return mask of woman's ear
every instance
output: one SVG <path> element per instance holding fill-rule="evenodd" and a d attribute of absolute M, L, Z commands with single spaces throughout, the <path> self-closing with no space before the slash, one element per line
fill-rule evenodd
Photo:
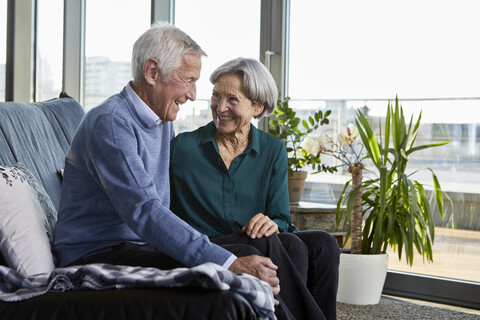
<path fill-rule="evenodd" d="M 145 80 L 148 84 L 153 85 L 155 84 L 156 80 L 159 75 L 159 71 L 157 67 L 158 63 L 158 61 L 157 60 L 153 58 L 149 58 L 145 63 L 144 70 L 144 74 Z"/>
<path fill-rule="evenodd" d="M 255 104 L 255 108 L 254 117 L 256 118 L 263 112 L 265 105 L 265 103 L 257 102 L 256 106 Z"/>

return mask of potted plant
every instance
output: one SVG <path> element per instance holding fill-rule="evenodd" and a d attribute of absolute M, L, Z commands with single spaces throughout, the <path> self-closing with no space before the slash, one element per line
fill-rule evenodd
<path fill-rule="evenodd" d="M 288 160 L 289 194 L 291 205 L 299 202 L 307 174 L 304 168 L 309 165 L 315 172 L 328 171 L 333 172 L 335 169 L 321 163 L 321 151 L 312 140 L 312 133 L 316 132 L 319 127 L 329 123 L 328 117 L 332 111 L 328 110 L 324 113 L 320 110 L 316 112 L 305 120 L 301 120 L 289 105 L 289 96 L 282 100 L 279 96 L 276 109 L 273 111 L 274 119 L 269 121 L 270 127 L 268 131 L 270 134 L 280 139 L 284 144 L 287 152 Z"/>
<path fill-rule="evenodd" d="M 355 120 L 360 139 L 356 140 L 352 132 L 350 142 L 343 145 L 352 150 L 355 141 L 361 142 L 364 156 L 354 152 L 353 161 L 346 156 L 345 149 L 340 154 L 338 149 L 329 150 L 331 154 L 343 159 L 353 178 L 345 184 L 337 205 L 337 226 L 349 224 L 347 239 L 351 237 L 351 254 L 341 254 L 338 301 L 357 304 L 374 304 L 379 302 L 386 275 L 388 259 L 386 252 L 388 245 L 397 251 L 400 260 L 404 252 L 407 263 L 412 266 L 415 248 L 428 261 L 433 261 L 432 250 L 435 233 L 434 220 L 429 202 L 427 198 L 424 185 L 412 177 L 419 171 L 407 172 L 407 163 L 412 153 L 429 148 L 444 145 L 449 142 L 441 142 L 418 146 L 414 146 L 420 127 L 421 111 L 415 124 L 412 116 L 407 127 L 402 107 L 396 97 L 394 108 L 389 101 L 384 126 L 384 134 L 375 135 L 367 119 L 361 112 L 357 111 Z M 431 172 L 436 203 L 441 217 L 443 218 L 443 194 L 437 178 L 431 169 L 425 168 Z M 373 296 L 355 290 L 353 284 L 355 280 L 367 280 L 367 287 L 372 288 L 376 282 L 379 288 L 374 289 Z M 363 179 L 364 164 L 362 160 L 366 158 L 372 161 L 373 169 L 368 178 Z M 361 267 L 360 263 L 379 258 L 380 262 L 374 262 L 374 266 Z M 366 275 L 358 274 L 361 268 L 366 270 Z M 376 274 L 381 275 L 377 281 L 371 278 Z"/>

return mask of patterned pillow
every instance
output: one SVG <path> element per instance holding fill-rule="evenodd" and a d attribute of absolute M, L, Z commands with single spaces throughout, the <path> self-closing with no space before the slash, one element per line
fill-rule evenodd
<path fill-rule="evenodd" d="M 26 275 L 32 275 L 42 273 L 50 273 L 54 268 L 54 263 L 51 248 L 53 241 L 53 229 L 58 215 L 47 193 L 30 171 L 19 162 L 15 166 L 6 166 L 0 165 L 0 250 L 8 266 Z"/>

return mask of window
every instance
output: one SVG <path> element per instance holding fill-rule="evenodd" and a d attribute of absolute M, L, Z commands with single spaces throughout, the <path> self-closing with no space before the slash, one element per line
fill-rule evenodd
<path fill-rule="evenodd" d="M 194 129 L 211 121 L 211 115 L 209 105 L 209 100 L 211 96 L 212 85 L 209 80 L 210 74 L 223 63 L 238 57 L 259 58 L 260 44 L 260 2 L 255 0 L 231 1 L 213 0 L 209 1 L 207 10 L 204 2 L 193 0 L 176 0 L 175 5 L 175 25 L 191 36 L 209 56 L 202 60 L 202 70 L 201 77 L 197 84 L 197 101 L 189 102 L 182 107 L 174 123 L 176 132 L 189 131 Z"/>
<path fill-rule="evenodd" d="M 63 12 L 63 0 L 57 0 L 51 1 L 39 0 L 37 3 L 37 52 L 36 56 L 37 60 L 36 77 L 36 101 L 43 101 L 51 98 L 58 97 L 62 89 L 63 44 L 63 14 L 58 14 Z M 57 8 L 54 15 L 51 7 Z"/>
<path fill-rule="evenodd" d="M 102 1 L 87 1 L 86 6 L 85 75 L 84 98 L 84 106 L 87 110 L 99 104 L 112 95 L 121 91 L 124 86 L 132 79 L 131 70 L 131 56 L 133 45 L 137 38 L 150 27 L 150 7 L 151 1 L 147 0 L 130 1 L 126 0 L 106 0 Z"/>
<path fill-rule="evenodd" d="M 366 107 L 371 118 L 383 116 L 387 100 L 398 94 L 408 112 L 423 112 L 421 133 L 425 133 L 424 139 L 451 140 L 450 144 L 411 161 L 432 168 L 439 174 L 442 185 L 453 201 L 454 209 L 447 207 L 447 219 L 438 222 L 433 265 L 423 265 L 422 260 L 415 258 L 416 263 L 412 269 L 391 255 L 390 268 L 423 274 L 479 282 L 478 267 L 480 234 L 479 195 L 479 161 L 480 60 L 476 59 L 480 54 L 477 42 L 480 21 L 473 15 L 477 13 L 475 0 L 415 1 L 411 0 L 397 1 L 365 0 L 324 1 L 305 0 L 301 1 L 283 1 L 282 6 L 291 6 L 289 49 L 290 53 L 288 82 L 291 105 L 300 113 L 308 113 L 319 108 L 332 110 L 331 122 L 334 127 L 352 122 L 355 108 Z M 130 58 L 133 42 L 150 24 L 150 3 L 174 5 L 176 9 L 175 23 L 193 37 L 209 55 L 203 62 L 202 76 L 198 84 L 197 101 L 182 106 L 177 121 L 177 132 L 193 129 L 210 121 L 209 103 L 211 88 L 208 78 L 211 72 L 224 61 L 240 56 L 258 58 L 260 45 L 260 4 L 269 5 L 276 2 L 272 0 L 221 1 L 209 0 L 207 7 L 203 1 L 186 0 L 86 1 L 87 3 L 85 80 L 76 72 L 65 72 L 71 79 L 65 81 L 69 91 L 78 91 L 76 97 L 88 110 L 119 90 L 130 80 Z M 23 66 L 9 68 L 29 81 L 21 82 L 20 99 L 30 100 L 32 72 L 37 74 L 37 95 L 52 89 L 58 91 L 58 80 L 63 75 L 55 68 L 63 62 L 57 46 L 63 46 L 59 23 L 62 15 L 51 19 L 59 30 L 49 27 L 44 0 L 38 0 L 38 21 L 39 43 L 31 42 L 31 48 L 38 44 L 36 71 Z M 326 201 L 341 191 L 347 175 L 320 174 L 311 176 L 308 182 L 311 192 L 307 199 Z M 66 38 L 82 46 L 84 41 L 77 41 L 83 31 L 82 6 L 74 1 L 55 0 L 56 11 L 60 12 L 64 2 L 67 13 L 66 31 L 78 36 Z M 7 0 L 0 0 L 0 101 L 5 100 L 5 85 Z M 79 54 L 65 54 L 69 66 L 82 64 L 78 60 L 83 58 L 82 48 L 77 52 L 75 46 L 67 45 L 64 51 L 74 51 Z M 267 24 L 277 31 L 284 17 L 274 12 Z M 16 8 L 23 14 L 31 15 L 30 1 Z M 14 52 L 18 62 L 25 52 L 23 47 Z M 51 39 L 41 40 L 49 36 L 55 40 L 53 47 L 44 47 Z M 426 287 L 431 285 L 431 277 L 419 277 L 426 280 Z M 458 296 L 445 301 L 459 303 Z M 457 285 L 462 285 L 469 281 L 451 281 Z M 51 87 L 41 83 L 45 80 L 50 81 Z M 80 97 L 84 83 L 84 97 Z M 471 292 L 462 288 L 464 294 Z"/>
<path fill-rule="evenodd" d="M 6 81 L 5 83 L 6 71 L 6 40 L 7 10 L 7 0 L 0 0 L 0 46 L 2 49 L 0 52 L 0 101 L 5 101 L 5 87 Z"/>
<path fill-rule="evenodd" d="M 357 1 L 291 1 L 289 93 L 292 107 L 306 113 L 319 108 L 332 110 L 331 124 L 335 127 L 353 122 L 355 109 L 362 108 L 372 120 L 385 114 L 388 99 L 394 99 L 397 93 L 407 114 L 419 114 L 422 110 L 422 125 L 418 144 L 447 140 L 451 141 L 448 145 L 421 153 L 409 162 L 410 170 L 428 166 L 435 171 L 443 188 L 453 201 L 446 204 L 447 215 L 443 221 L 437 219 L 433 264 L 424 264 L 421 257 L 416 257 L 412 269 L 404 261 L 398 262 L 397 253 L 390 252 L 389 269 L 450 278 L 480 282 L 478 271 L 480 241 L 480 216 L 478 212 L 480 205 L 480 106 L 480 47 L 476 44 L 480 22 L 475 16 L 476 1 L 415 1 L 387 2 L 379 0 Z M 337 196 L 349 175 L 310 175 L 309 185 L 326 184 Z"/>

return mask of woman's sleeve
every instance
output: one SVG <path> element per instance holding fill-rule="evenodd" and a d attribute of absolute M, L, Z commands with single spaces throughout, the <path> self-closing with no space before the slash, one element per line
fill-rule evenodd
<path fill-rule="evenodd" d="M 288 166 L 286 150 L 283 144 L 279 143 L 276 154 L 272 162 L 268 193 L 267 196 L 266 210 L 265 214 L 271 218 L 278 226 L 280 232 L 287 232 L 291 227 L 290 209 L 288 195 Z"/>

